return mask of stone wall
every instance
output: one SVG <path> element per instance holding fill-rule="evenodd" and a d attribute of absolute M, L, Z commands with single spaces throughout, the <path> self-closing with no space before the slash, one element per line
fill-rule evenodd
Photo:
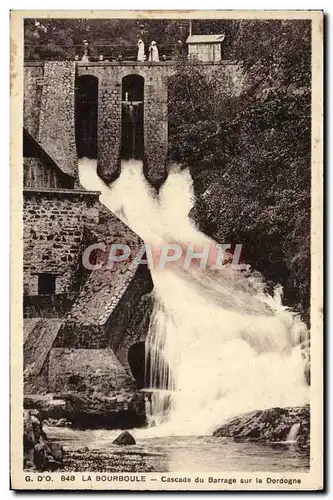
<path fill-rule="evenodd" d="M 40 393 L 44 391 L 47 392 L 48 381 L 47 364 L 49 353 L 60 327 L 61 323 L 61 319 L 48 319 L 42 318 L 35 324 L 29 333 L 24 344 L 23 363 L 24 361 L 24 385 L 25 393 Z"/>
<path fill-rule="evenodd" d="M 209 78 L 213 80 L 217 86 L 221 86 L 227 93 L 235 96 L 239 95 L 242 90 L 244 86 L 245 80 L 245 75 L 243 67 L 240 62 L 227 61 L 229 62 L 222 62 L 221 64 L 213 65 L 209 65 L 205 66 L 205 70 Z"/>
<path fill-rule="evenodd" d="M 97 171 L 103 180 L 108 184 L 116 179 L 120 173 L 120 161 L 121 135 L 121 87 L 117 81 L 117 72 L 113 67 L 111 70 L 104 72 L 100 82 L 99 92 L 98 117 L 98 164 Z"/>
<path fill-rule="evenodd" d="M 145 89 L 144 126 L 145 158 L 144 167 L 144 173 L 149 183 L 158 189 L 164 181 L 166 177 L 166 170 L 165 166 L 168 147 L 168 97 L 167 88 L 168 72 L 162 67 L 157 71 L 151 71 L 147 76 Z"/>
<path fill-rule="evenodd" d="M 97 172 L 106 183 L 109 183 L 116 179 L 120 172 L 121 123 L 121 84 L 119 84 L 118 69 L 116 66 L 108 66 L 90 65 L 77 65 L 77 77 L 88 75 L 95 76 L 98 80 L 98 100 L 97 151 L 98 161 Z"/>
<path fill-rule="evenodd" d="M 58 293 L 55 295 L 23 295 L 23 311 L 25 320 L 28 318 L 37 318 L 41 317 L 46 318 L 62 318 L 69 311 L 72 306 L 74 299 L 66 293 L 62 294 Z"/>
<path fill-rule="evenodd" d="M 145 175 L 152 184 L 159 187 L 165 178 L 165 163 L 167 151 L 167 77 L 173 70 L 173 66 L 162 64 L 130 64 L 126 63 L 117 65 L 105 63 L 90 63 L 89 65 L 77 64 L 77 76 L 92 75 L 99 79 L 98 122 L 98 173 L 106 183 L 112 182 L 120 174 L 121 119 L 122 79 L 126 76 L 135 74 L 144 77 L 144 113 Z"/>
<path fill-rule="evenodd" d="M 116 390 L 126 389 L 130 389 L 135 387 L 134 381 L 130 378 L 121 364 L 114 354 L 111 349 L 75 349 L 53 348 L 50 353 L 49 366 L 49 390 L 56 393 L 70 391 L 87 392 L 96 391 L 106 395 Z"/>
<path fill-rule="evenodd" d="M 121 124 L 122 79 L 126 76 L 133 74 L 139 75 L 144 78 L 144 173 L 149 182 L 158 189 L 166 178 L 166 160 L 168 145 L 168 77 L 174 73 L 175 65 L 169 62 L 152 64 L 144 63 L 104 63 L 77 63 L 77 76 L 92 75 L 98 78 L 99 83 L 98 116 L 98 173 L 105 182 L 109 183 L 116 179 L 120 172 Z M 210 77 L 215 78 L 217 84 L 236 94 L 241 90 L 243 82 L 243 73 L 239 64 L 234 62 L 229 62 L 220 64 L 203 64 L 204 69 Z"/>
<path fill-rule="evenodd" d="M 135 274 L 127 288 L 123 292 L 114 309 L 108 320 L 106 327 L 110 345 L 114 349 L 115 353 L 123 343 L 126 333 L 132 319 L 136 315 L 138 306 L 140 308 L 140 301 L 142 296 L 152 291 L 153 286 L 149 270 L 145 265 L 141 265 L 137 269 Z"/>
<path fill-rule="evenodd" d="M 24 126 L 33 137 L 38 138 L 41 106 L 41 100 L 43 87 L 44 63 L 26 63 L 24 67 L 24 95 L 23 118 L 23 122 Z"/>
<path fill-rule="evenodd" d="M 116 179 L 120 172 L 122 79 L 127 75 L 136 74 L 144 77 L 144 172 L 150 183 L 159 189 L 166 175 L 165 163 L 168 145 L 167 100 L 168 77 L 174 73 L 175 65 L 169 61 L 152 64 L 144 63 L 76 63 L 67 61 L 65 62 L 44 62 L 45 68 L 37 63 L 29 63 L 25 65 L 24 104 L 24 123 L 28 131 L 37 138 L 48 153 L 63 171 L 77 177 L 77 157 L 75 140 L 74 98 L 75 76 L 91 75 L 98 78 L 98 173 L 105 182 L 109 183 Z M 243 84 L 243 74 L 240 64 L 233 62 L 224 62 L 220 64 L 203 64 L 205 71 L 216 79 L 217 85 L 222 85 L 237 95 Z"/>
<path fill-rule="evenodd" d="M 128 358 L 129 349 L 135 344 L 141 342 L 145 342 L 148 334 L 150 320 L 153 307 L 153 298 L 151 292 L 146 294 L 142 295 L 128 326 L 116 348 L 115 353 L 122 365 L 129 374 L 132 375 Z"/>
<path fill-rule="evenodd" d="M 148 270 L 143 270 L 143 266 L 138 267 L 132 265 L 128 273 L 119 280 L 119 276 L 113 276 L 106 270 L 102 295 L 99 296 L 101 283 L 96 287 L 97 282 L 92 282 L 88 279 L 72 309 L 65 319 L 55 343 L 55 347 L 86 349 L 98 349 L 110 346 L 113 349 L 117 349 L 121 343 L 128 326 L 142 295 L 152 290 L 152 283 Z M 81 308 L 81 304 L 90 302 L 87 313 Z M 107 287 L 110 291 L 107 295 L 105 292 Z"/>
<path fill-rule="evenodd" d="M 24 162 L 23 183 L 24 187 L 31 187 L 35 188 L 42 187 L 58 188 L 62 187 L 62 181 L 56 173 L 54 169 L 48 167 L 38 158 L 33 158 L 25 157 Z"/>
<path fill-rule="evenodd" d="M 84 223 L 97 223 L 99 215 L 98 208 L 98 194 L 92 192 L 73 190 L 62 190 L 24 189 L 24 196 L 24 286 L 24 295 L 38 295 L 38 273 L 45 273 L 56 274 L 56 294 L 62 294 L 67 293 L 71 290 L 78 264 L 79 256 L 82 250 L 84 230 Z"/>
<path fill-rule="evenodd" d="M 44 80 L 42 90 L 40 115 L 39 134 L 38 139 L 40 144 L 63 172 L 78 178 L 77 156 L 75 138 L 74 96 L 75 88 L 75 63 L 68 61 L 61 62 L 57 61 L 46 61 L 44 64 Z"/>

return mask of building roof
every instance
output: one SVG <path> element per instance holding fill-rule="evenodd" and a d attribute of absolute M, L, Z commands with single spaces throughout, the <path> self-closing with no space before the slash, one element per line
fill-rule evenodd
<path fill-rule="evenodd" d="M 69 321 L 81 325 L 104 325 L 114 310 L 134 276 L 138 268 L 139 264 L 134 261 L 125 260 L 121 262 L 109 269 L 104 265 L 102 268 L 91 271 L 85 283 L 80 290 L 79 295 L 69 312 L 65 321 Z M 89 242 L 102 242 L 107 246 L 116 241 L 125 242 L 130 247 L 132 255 L 136 256 L 144 244 L 140 237 L 137 235 L 116 216 L 110 212 L 108 223 L 102 224 L 85 225 L 90 234 Z M 106 263 L 105 259 L 109 258 L 107 253 L 102 258 L 102 262 Z"/>
<path fill-rule="evenodd" d="M 24 344 L 24 372 L 25 378 L 32 376 L 38 376 L 40 373 L 46 360 L 48 354 L 56 338 L 62 322 L 62 318 L 39 318 L 34 323 L 30 320 L 24 319 L 24 325 L 27 330 L 30 330 Z"/>
<path fill-rule="evenodd" d="M 47 163 L 56 173 L 56 174 L 64 179 L 73 180 L 74 176 L 73 173 L 70 173 L 59 167 L 53 158 L 36 139 L 27 129 L 26 127 L 23 127 L 23 145 L 25 143 L 32 145 L 33 149 L 34 149 L 38 152 L 38 156 L 42 161 Z"/>
<path fill-rule="evenodd" d="M 216 34 L 212 35 L 189 35 L 186 41 L 187 44 L 199 44 L 216 43 L 220 43 L 224 40 L 225 36 L 225 34 Z"/>

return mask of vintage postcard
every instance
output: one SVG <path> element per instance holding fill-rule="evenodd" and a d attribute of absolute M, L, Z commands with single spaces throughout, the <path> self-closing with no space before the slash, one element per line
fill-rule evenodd
<path fill-rule="evenodd" d="M 16 490 L 323 490 L 323 97 L 323 13 L 319 11 L 11 11 L 11 487 Z"/>

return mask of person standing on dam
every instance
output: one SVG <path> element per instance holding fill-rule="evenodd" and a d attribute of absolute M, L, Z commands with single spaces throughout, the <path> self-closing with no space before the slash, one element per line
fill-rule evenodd
<path fill-rule="evenodd" d="M 157 46 L 155 41 L 152 41 L 150 46 L 149 49 L 149 62 L 158 62 L 159 60 L 159 54 Z"/>
<path fill-rule="evenodd" d="M 138 45 L 137 61 L 138 61 L 142 62 L 146 60 L 145 49 L 144 43 L 142 39 L 141 38 L 138 40 L 137 47 Z"/>

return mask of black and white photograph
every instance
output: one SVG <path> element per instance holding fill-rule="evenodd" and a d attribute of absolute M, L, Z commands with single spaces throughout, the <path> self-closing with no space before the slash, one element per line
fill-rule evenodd
<path fill-rule="evenodd" d="M 12 244 L 18 257 L 12 262 L 12 483 L 14 489 L 179 490 L 305 490 L 322 488 L 322 205 L 322 115 L 323 13 L 319 11 L 219 11 L 183 11 L 120 11 L 12 11 L 12 38 L 17 40 L 12 77 L 15 102 L 12 129 L 12 152 Z"/>

